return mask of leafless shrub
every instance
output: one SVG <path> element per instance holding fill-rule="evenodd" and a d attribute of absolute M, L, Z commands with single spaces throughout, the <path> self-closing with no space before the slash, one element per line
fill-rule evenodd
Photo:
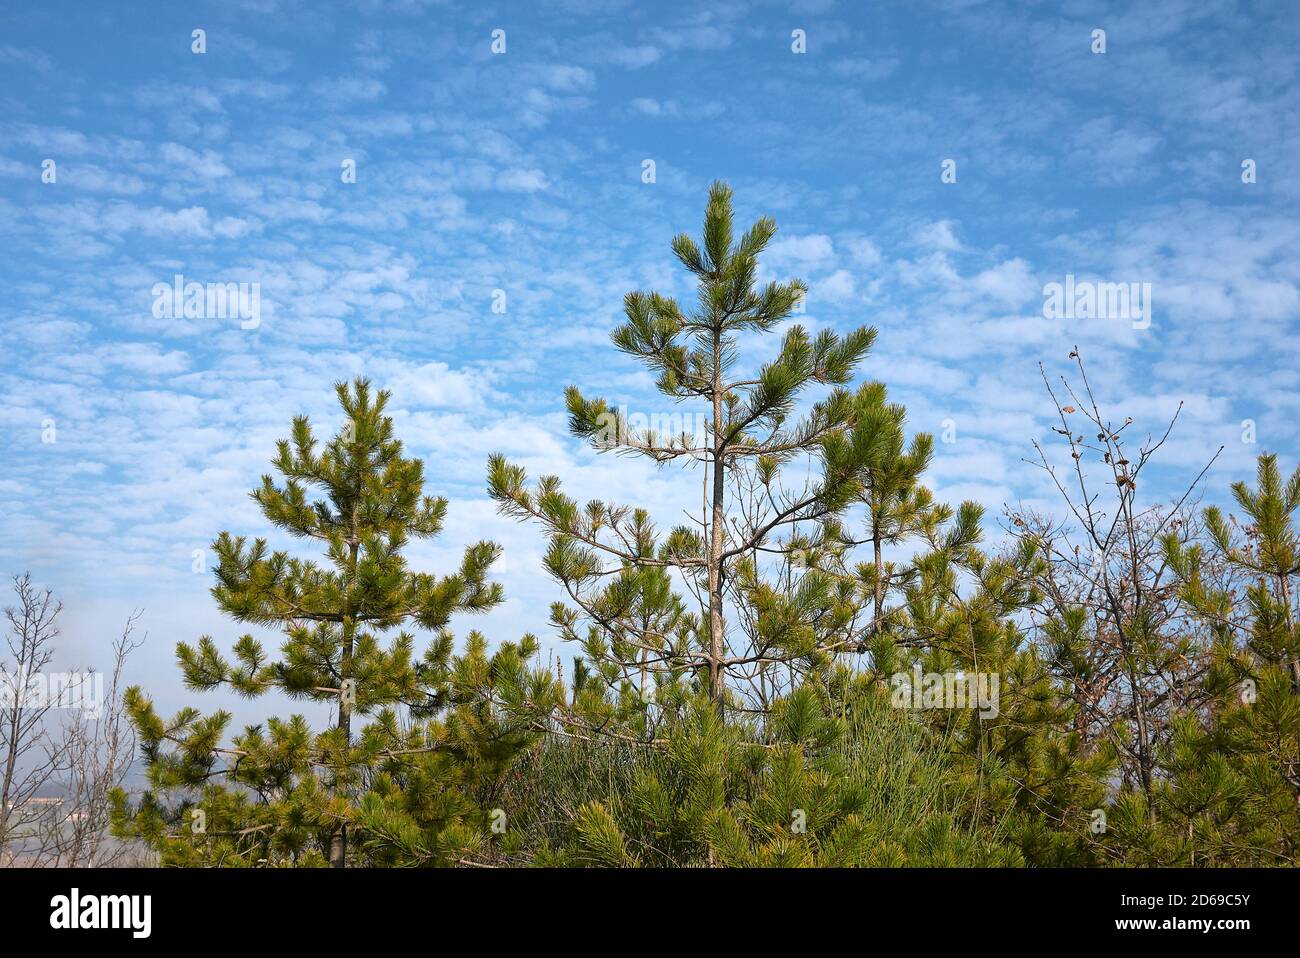
<path fill-rule="evenodd" d="M 38 588 L 28 574 L 12 577 L 15 605 L 5 608 L 7 657 L 0 665 L 5 692 L 0 709 L 0 866 L 106 867 L 124 863 L 131 850 L 108 837 L 108 791 L 125 783 L 135 749 L 135 735 L 122 707 L 123 673 L 129 655 L 143 644 L 133 636 L 140 612 L 133 613 L 112 645 L 113 661 L 111 671 L 103 675 L 103 697 L 94 711 L 79 710 L 56 720 L 54 703 L 47 698 L 35 700 L 24 693 L 32 679 L 47 673 L 54 660 L 62 604 L 49 589 Z"/>
<path fill-rule="evenodd" d="M 1131 416 L 1118 423 L 1101 411 L 1077 348 L 1070 353 L 1077 366 L 1077 385 L 1063 377 L 1056 387 L 1042 374 L 1060 425 L 1053 427 L 1069 454 L 1070 463 L 1062 470 L 1036 441 L 1037 460 L 1030 462 L 1048 473 L 1068 510 L 1064 521 L 1026 510 L 1008 512 L 1011 534 L 1034 541 L 1048 560 L 1038 585 L 1045 599 L 1035 617 L 1037 639 L 1077 705 L 1075 730 L 1086 738 L 1106 738 L 1120 755 L 1124 784 L 1149 792 L 1172 713 L 1197 706 L 1200 684 L 1208 664 L 1208 635 L 1181 602 L 1179 584 L 1166 562 L 1161 538 L 1172 533 L 1184 544 L 1201 535 L 1193 494 L 1222 447 L 1173 504 L 1146 503 L 1137 496 L 1142 475 L 1177 423 L 1181 405 L 1160 436 L 1130 437 Z M 1211 576 L 1226 577 L 1228 569 L 1207 569 Z M 1089 466 L 1099 464 L 1099 478 Z"/>

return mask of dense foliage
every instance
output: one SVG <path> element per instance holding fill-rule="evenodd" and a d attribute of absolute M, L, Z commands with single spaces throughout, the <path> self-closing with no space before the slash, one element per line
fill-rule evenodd
<path fill-rule="evenodd" d="M 636 505 L 574 501 L 554 475 L 530 484 L 521 467 L 491 456 L 487 487 L 503 514 L 538 525 L 546 537 L 545 567 L 567 595 L 548 616 L 556 637 L 578 652 L 568 673 L 542 661 L 533 635 L 496 645 L 471 632 L 458 653 L 451 618 L 488 609 L 503 599 L 488 573 L 500 550 L 486 541 L 469 547 L 458 570 L 440 577 L 407 568 L 405 545 L 440 532 L 447 503 L 425 496 L 423 463 L 405 456 L 380 393 L 363 380 L 337 387 L 344 423 L 322 448 L 301 416 L 254 496 L 270 524 L 324 554 L 315 562 L 222 532 L 212 596 L 232 619 L 281 632 L 278 655 L 245 634 L 227 657 L 209 636 L 177 648 L 186 686 L 327 704 L 332 720 L 316 729 L 300 713 L 229 733 L 230 714 L 186 709 L 164 720 L 139 688 L 126 699 L 149 773 L 144 795 L 114 794 L 114 832 L 147 843 L 167 866 L 802 866 L 1295 865 L 1300 854 L 1300 646 L 1293 578 L 1300 569 L 1300 470 L 1284 480 L 1274 456 L 1260 457 L 1257 486 L 1232 488 L 1241 516 L 1140 503 L 1138 478 L 1163 439 L 1129 452 L 1125 430 L 1101 413 L 1076 354 L 1082 388 L 1055 402 L 1066 456 L 1039 455 L 1065 501 L 1064 519 L 1011 512 L 995 548 L 979 505 L 938 503 L 923 483 L 934 445 L 928 434 L 907 435 L 906 413 L 877 381 L 855 381 L 876 330 L 812 334 L 795 321 L 805 289 L 800 280 L 757 286 L 758 258 L 777 230 L 768 218 L 735 236 L 730 190 L 718 183 L 710 190 L 701 243 L 679 235 L 671 250 L 699 287 L 691 309 L 660 293 L 629 293 L 614 346 L 648 366 L 667 401 L 705 409 L 705 434 L 665 435 L 629 422 L 616 404 L 567 390 L 571 432 L 597 449 L 685 465 L 680 481 L 705 492 L 701 514 L 664 532 Z M 741 340 L 778 334 L 768 364 L 740 370 Z"/>

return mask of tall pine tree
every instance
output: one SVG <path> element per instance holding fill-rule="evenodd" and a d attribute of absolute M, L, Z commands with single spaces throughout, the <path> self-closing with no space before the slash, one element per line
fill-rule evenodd
<path fill-rule="evenodd" d="M 481 836 L 485 814 L 473 800 L 531 735 L 532 721 L 499 709 L 500 701 L 548 703 L 553 681 L 522 666 L 537 648 L 531 638 L 488 657 L 483 640 L 475 635 L 465 656 L 453 656 L 448 622 L 455 613 L 486 611 L 502 601 L 502 588 L 487 577 L 500 549 L 488 541 L 469 546 L 458 571 L 441 577 L 409 569 L 403 553 L 410 540 L 434 538 L 442 529 L 447 502 L 424 495 L 423 463 L 405 455 L 385 409 L 390 397 L 362 379 L 335 387 L 345 420 L 334 438 L 319 445 L 306 415 L 295 418 L 291 438 L 280 441 L 274 464 L 283 481 L 266 474 L 251 495 L 272 525 L 321 549 L 323 560 L 305 559 L 223 532 L 212 545 L 218 560 L 212 596 L 231 618 L 284 632 L 279 656 L 273 658 L 251 634 L 238 639 L 229 661 L 210 637 L 176 647 L 187 688 L 205 691 L 225 686 L 248 698 L 276 690 L 296 699 L 330 704 L 335 716 L 328 729 L 314 732 L 301 714 L 248 727 L 225 745 L 228 711 L 204 717 L 190 707 L 165 722 L 138 688 L 127 699 L 147 762 L 151 789 L 136 808 L 118 793 L 114 821 L 119 835 L 146 838 L 169 864 L 320 864 L 343 867 L 358 854 L 348 848 L 353 829 L 365 855 L 438 863 Z M 384 637 L 408 622 L 438 634 L 420 659 L 410 632 Z M 361 715 L 371 720 L 360 730 L 354 724 Z"/>
<path fill-rule="evenodd" d="M 786 330 L 775 359 L 752 372 L 738 369 L 741 336 L 772 334 L 795 310 L 807 290 L 800 280 L 756 286 L 758 258 L 777 232 L 773 219 L 762 217 L 738 238 L 733 231 L 732 190 L 717 182 L 709 190 L 701 245 L 683 233 L 672 240 L 673 253 L 697 283 L 696 303 L 689 310 L 661 292 L 631 292 L 624 299 L 626 322 L 613 332 L 613 345 L 654 372 L 659 392 L 673 405 L 700 410 L 708 420 L 704 435 L 664 435 L 638 428 L 606 400 L 586 397 L 574 386 L 565 392 L 571 431 L 600 450 L 634 454 L 661 463 L 683 463 L 705 471 L 705 508 L 694 526 L 678 525 L 662 538 L 645 511 L 599 500 L 581 506 L 563 492 L 558 477 L 546 476 L 531 490 L 522 469 L 496 454 L 489 463 L 490 492 L 506 515 L 541 521 L 551 539 L 546 564 L 577 608 L 558 608 L 553 617 L 566 629 L 583 616 L 616 641 L 607 648 L 620 672 L 692 673 L 720 705 L 729 686 L 748 682 L 761 698 L 773 665 L 817 658 L 826 647 L 841 643 L 851 617 L 850 590 L 813 568 L 788 579 L 789 558 L 802 550 L 800 529 L 846 509 L 858 492 L 857 473 L 863 443 L 851 440 L 860 402 L 846 387 L 874 340 L 875 330 L 863 326 L 842 337 L 826 329 L 813 336 L 797 323 Z M 697 622 L 673 615 L 667 629 L 661 615 L 645 617 L 646 572 L 670 569 L 700 599 Z M 799 415 L 798 408 L 809 388 L 830 386 L 829 393 Z M 624 577 L 613 595 L 608 585 L 611 575 Z"/>
<path fill-rule="evenodd" d="M 1300 539 L 1293 517 L 1300 504 L 1300 468 L 1284 479 L 1273 454 L 1258 459 L 1256 488 L 1239 481 L 1231 487 L 1241 520 L 1213 506 L 1203 512 L 1208 543 L 1187 545 L 1173 532 L 1164 538 L 1164 553 L 1183 586 L 1183 600 L 1209 629 L 1210 643 L 1195 654 L 1209 662 L 1201 690 L 1209 701 L 1174 716 L 1171 739 L 1162 754 L 1163 773 L 1148 796 L 1134 791 L 1120 796 L 1111 814 L 1114 854 L 1128 862 L 1147 865 L 1293 865 L 1300 861 L 1300 630 L 1297 626 L 1296 577 L 1300 572 Z M 1233 574 L 1225 585 L 1214 572 L 1222 562 Z"/>

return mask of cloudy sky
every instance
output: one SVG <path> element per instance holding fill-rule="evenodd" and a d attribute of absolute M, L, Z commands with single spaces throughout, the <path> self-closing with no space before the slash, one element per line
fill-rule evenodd
<path fill-rule="evenodd" d="M 1295 329 L 1300 316 L 1298 20 L 1286 3 L 1155 0 L 1145 3 L 701 3 L 244 0 L 7 4 L 0 40 L 0 349 L 0 568 L 31 572 L 65 597 L 64 655 L 95 666 L 129 610 L 142 607 L 149 641 L 132 671 L 169 709 L 181 701 L 171 647 L 207 631 L 226 646 L 245 629 L 218 616 L 192 558 L 222 529 L 257 536 L 270 531 L 247 497 L 296 412 L 336 428 L 331 382 L 363 373 L 391 391 L 398 432 L 451 506 L 445 537 L 411 551 L 417 566 L 445 570 L 467 543 L 486 536 L 504 544 L 505 606 L 473 623 L 498 640 L 545 629 L 546 607 L 559 593 L 540 571 L 541 535 L 496 515 L 484 492 L 485 457 L 501 450 L 536 474 L 557 472 L 581 499 L 614 492 L 674 525 L 699 493 L 694 477 L 588 451 L 566 436 L 561 390 L 570 383 L 647 413 L 664 411 L 647 374 L 608 346 L 624 293 L 637 288 L 691 294 L 667 247 L 674 232 L 698 231 L 708 182 L 723 177 L 736 189 L 739 222 L 773 214 L 781 231 L 763 261 L 765 278 L 803 277 L 811 287 L 804 325 L 843 331 L 869 321 L 881 331 L 864 371 L 908 406 L 910 429 L 943 433 L 929 481 L 942 498 L 1003 505 L 1052 503 L 1045 477 L 1022 463 L 1052 423 L 1037 363 L 1059 376 L 1077 343 L 1108 411 L 1159 432 L 1181 400 L 1184 414 L 1144 494 L 1174 496 L 1223 444 L 1205 487 L 1216 500 L 1263 449 L 1281 453 L 1289 470 L 1298 455 Z M 1082 282 L 1151 283 L 1152 319 L 1045 317 L 1044 287 L 1069 275 Z M 261 320 L 156 316 L 154 286 L 179 274 L 196 283 L 259 282 Z M 754 342 L 741 355 L 760 364 L 774 347 Z"/>

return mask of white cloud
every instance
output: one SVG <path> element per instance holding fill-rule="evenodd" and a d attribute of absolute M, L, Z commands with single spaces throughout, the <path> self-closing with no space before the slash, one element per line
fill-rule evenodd
<path fill-rule="evenodd" d="M 828 263 L 834 258 L 834 247 L 830 237 L 824 234 L 812 234 L 803 236 L 779 237 L 770 244 L 765 252 L 765 259 L 770 264 L 785 264 L 790 263 L 808 266 Z"/>
<path fill-rule="evenodd" d="M 855 282 L 852 272 L 841 268 L 824 279 L 815 282 L 812 288 L 811 296 L 814 302 L 828 301 L 834 303 L 842 302 L 852 299 L 855 294 Z"/>
<path fill-rule="evenodd" d="M 655 46 L 648 44 L 630 45 L 616 44 L 604 53 L 607 61 L 629 69 L 639 69 L 657 62 L 661 57 L 661 51 Z"/>
<path fill-rule="evenodd" d="M 961 250 L 962 246 L 953 231 L 954 223 L 950 220 L 940 220 L 917 227 L 914 236 L 915 242 L 919 245 L 944 252 L 953 252 Z"/>
<path fill-rule="evenodd" d="M 387 88 L 383 82 L 374 77 L 343 77 L 321 80 L 313 84 L 313 95 L 328 105 L 347 105 L 359 103 L 370 103 L 378 100 L 386 94 Z"/>

